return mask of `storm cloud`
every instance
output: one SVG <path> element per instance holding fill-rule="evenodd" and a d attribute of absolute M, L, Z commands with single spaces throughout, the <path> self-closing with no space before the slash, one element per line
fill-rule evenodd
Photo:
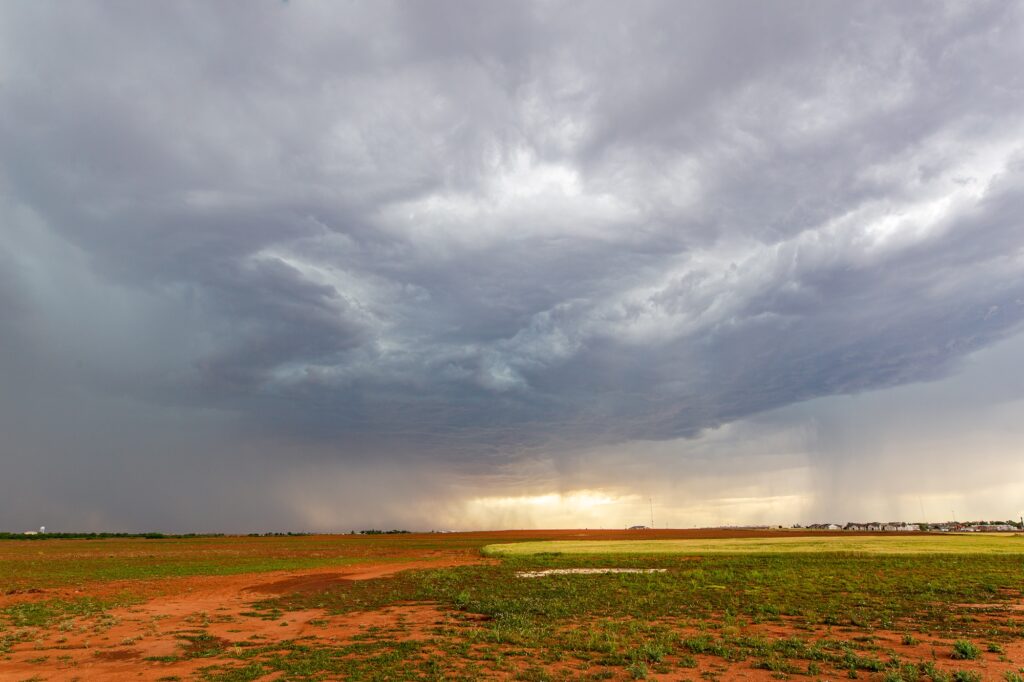
<path fill-rule="evenodd" d="M 670 442 L 680 472 L 697 461 L 698 444 L 811 403 L 955 377 L 971 355 L 1016 335 L 1024 317 L 1024 12 L 1013 3 L 501 3 L 326 3 L 294 1 L 250 3 L 5 3 L 0 9 L 0 363 L 5 489 L 17 478 L 35 483 L 4 491 L 0 515 L 28 524 L 40 495 L 67 500 L 57 518 L 95 526 L 122 519 L 146 497 L 147 481 L 162 479 L 196 491 L 196 507 L 168 501 L 131 524 L 231 526 L 407 519 L 345 494 L 361 511 L 311 512 L 313 481 L 336 467 L 348 481 L 403 471 L 422 473 L 421 504 L 448 521 L 441 498 L 492 484 L 538 487 L 525 471 L 544 460 L 540 487 L 560 487 L 576 459 L 614 471 L 634 443 L 645 443 L 653 462 Z M 822 461 L 850 463 L 858 455 L 804 442 Z M 404 497 L 391 478 L 375 487 Z"/>

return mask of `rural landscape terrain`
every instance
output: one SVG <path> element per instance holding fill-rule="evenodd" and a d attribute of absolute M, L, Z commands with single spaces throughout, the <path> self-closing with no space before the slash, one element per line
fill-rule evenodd
<path fill-rule="evenodd" d="M 1024 1 L 996 0 L 635 0 L 175 0 L 0 0 L 0 682 L 199 682 L 573 680 L 1024 682 Z"/>
<path fill-rule="evenodd" d="M 847 679 L 959 681 L 1024 679 L 1024 536 L 1018 534 L 860 534 L 799 531 L 690 530 L 588 531 L 581 530 L 411 534 L 148 537 L 0 540 L 0 680 L 325 680 L 466 679 L 563 680 L 636 679 L 689 680 Z"/>

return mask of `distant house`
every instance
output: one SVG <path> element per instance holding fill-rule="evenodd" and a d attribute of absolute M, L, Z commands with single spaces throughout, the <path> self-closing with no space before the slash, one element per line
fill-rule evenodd
<path fill-rule="evenodd" d="M 629 526 L 628 530 L 645 530 L 649 529 L 649 527 L 642 525 L 635 525 L 630 527 Z"/>
<path fill-rule="evenodd" d="M 976 532 L 1008 532 L 1016 530 L 1016 527 L 1006 524 L 978 524 L 972 527 Z"/>

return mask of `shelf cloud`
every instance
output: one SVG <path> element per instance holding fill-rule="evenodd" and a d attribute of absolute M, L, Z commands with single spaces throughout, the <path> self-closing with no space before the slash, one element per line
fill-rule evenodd
<path fill-rule="evenodd" d="M 53 500 L 48 525 L 265 528 L 276 523 L 330 529 L 344 523 L 532 523 L 541 519 L 480 516 L 481 486 L 494 486 L 493 499 L 641 499 L 615 473 L 630 457 L 662 462 L 681 481 L 706 443 L 746 432 L 714 461 L 774 470 L 754 453 L 776 417 L 802 433 L 844 396 L 869 397 L 953 380 L 992 348 L 1018 348 L 1024 303 L 1024 15 L 1014 3 L 748 3 L 326 3 L 295 1 L 249 3 L 26 3 L 0 8 L 0 423 L 5 467 L 0 522 L 39 525 L 40 496 Z M 788 446 L 806 463 L 853 462 L 861 455 L 805 438 Z M 990 455 L 997 469 L 1021 443 L 1014 431 Z M 901 436 L 909 452 L 930 438 L 925 418 L 916 437 Z M 990 352 L 1010 367 L 1021 356 Z M 579 481 L 569 468 L 598 468 Z"/>

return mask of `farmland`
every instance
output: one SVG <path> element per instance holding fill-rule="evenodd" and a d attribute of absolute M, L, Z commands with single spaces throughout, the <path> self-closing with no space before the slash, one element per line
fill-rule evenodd
<path fill-rule="evenodd" d="M 737 538 L 629 540 L 598 540 L 584 541 L 558 540 L 488 545 L 484 552 L 493 556 L 523 556 L 547 553 L 584 554 L 676 554 L 705 555 L 709 554 L 800 553 L 840 552 L 876 554 L 1001 554 L 1024 555 L 1024 535 L 1010 534 L 900 535 L 810 537 L 805 536 Z"/>
<path fill-rule="evenodd" d="M 736 679 L 1019 680 L 1024 673 L 1024 538 L 1013 536 L 879 536 L 703 531 L 541 531 L 527 532 L 401 535 L 8 541 L 0 543 L 0 679 L 252 680 L 257 679 Z M 559 574 L 527 579 L 521 573 L 573 568 L 663 569 L 658 572 Z"/>

